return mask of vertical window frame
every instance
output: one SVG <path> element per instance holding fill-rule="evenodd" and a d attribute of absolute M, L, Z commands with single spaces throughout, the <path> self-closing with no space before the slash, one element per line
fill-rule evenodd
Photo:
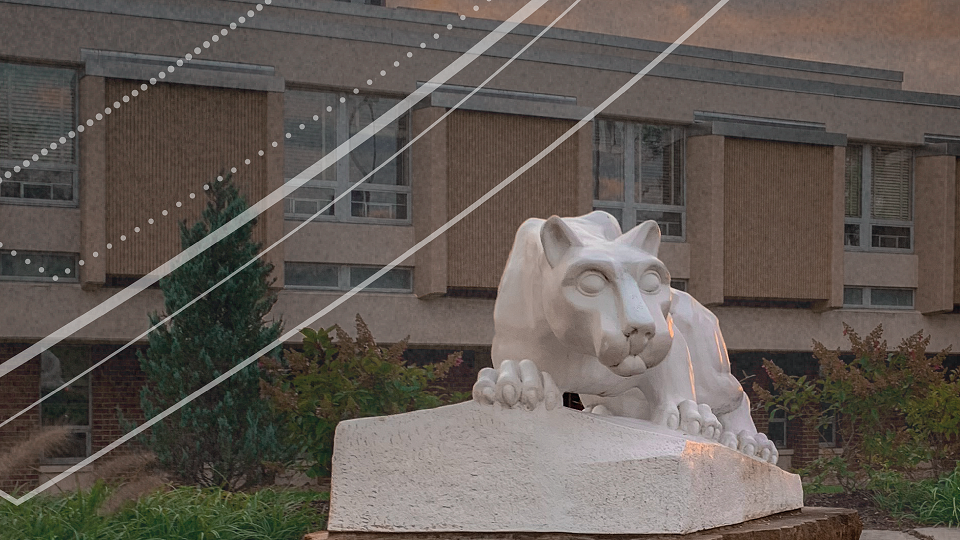
<path fill-rule="evenodd" d="M 877 252 L 909 254 L 915 252 L 915 216 L 916 194 L 915 169 L 915 153 L 913 149 L 906 146 L 884 145 L 860 143 L 847 145 L 847 149 L 858 146 L 861 150 L 861 170 L 860 217 L 844 217 L 844 225 L 856 225 L 859 229 L 859 245 L 855 246 L 848 244 L 844 232 L 844 249 L 848 251 Z M 873 149 L 878 148 L 899 148 L 910 152 L 909 179 L 909 207 L 910 220 L 894 220 L 877 218 L 873 217 Z M 910 248 L 876 247 L 872 246 L 873 228 L 883 226 L 908 228 Z M 846 172 L 845 174 L 845 191 L 846 189 Z"/>
<path fill-rule="evenodd" d="M 686 217 L 687 184 L 686 180 L 687 142 L 686 129 L 682 126 L 666 124 L 655 124 L 606 118 L 597 118 L 594 122 L 593 175 L 593 192 L 598 194 L 599 170 L 599 132 L 601 128 L 601 122 L 619 123 L 623 125 L 623 201 L 604 200 L 593 198 L 593 210 L 617 210 L 622 214 L 621 227 L 624 233 L 643 222 L 637 216 L 643 212 L 663 212 L 680 213 L 681 235 L 662 235 L 663 241 L 674 242 L 685 242 L 687 229 Z M 642 145 L 641 131 L 646 125 L 658 128 L 668 128 L 679 131 L 678 137 L 681 142 L 681 158 L 679 166 L 680 192 L 684 205 L 669 205 L 637 202 L 636 186 L 638 181 L 637 174 L 638 169 L 637 140 Z M 665 227 L 661 223 L 661 233 Z"/>
<path fill-rule="evenodd" d="M 395 185 L 373 184 L 368 179 L 351 191 L 350 195 L 346 196 L 335 202 L 332 208 L 334 215 L 319 215 L 311 221 L 324 222 L 408 226 L 412 225 L 413 204 L 412 189 L 413 180 L 412 153 L 408 148 L 396 159 L 401 161 L 402 173 L 406 179 L 406 185 Z M 352 204 L 353 194 L 361 192 L 405 194 L 406 198 L 406 219 L 396 219 L 372 217 L 358 217 L 352 215 Z M 356 96 L 347 92 L 330 90 L 303 88 L 287 89 L 287 92 L 325 94 L 333 97 L 334 111 L 318 110 L 315 114 L 336 114 L 336 149 L 350 139 L 348 114 L 350 100 Z M 331 167 L 335 172 L 335 180 L 322 180 L 312 179 L 302 186 L 334 190 L 334 199 L 347 191 L 356 182 L 350 178 L 350 169 L 349 154 L 337 155 L 337 162 Z M 395 121 L 399 123 L 398 129 L 402 129 L 405 122 L 406 135 L 401 146 L 408 144 L 411 138 L 411 114 L 407 112 Z M 309 215 L 287 212 L 287 201 L 292 199 L 293 193 L 284 199 L 284 220 L 303 221 L 309 219 Z M 374 97 L 397 100 L 397 98 L 386 95 L 370 95 Z M 287 178 L 285 173 L 283 182 L 287 182 L 293 177 Z M 290 120 L 284 112 L 284 122 Z M 294 136 L 297 132 L 289 130 Z M 308 120 L 300 119 L 303 124 Z"/>
<path fill-rule="evenodd" d="M 5 61 L 0 61 L 0 66 L 5 65 L 20 66 L 29 69 L 33 68 L 54 69 L 72 72 L 71 90 L 73 99 L 71 110 L 72 117 L 66 132 L 59 134 L 55 140 L 45 141 L 43 146 L 35 149 L 36 154 L 41 158 L 36 161 L 30 160 L 32 170 L 70 171 L 72 180 L 72 198 L 68 200 L 45 199 L 39 198 L 26 198 L 22 196 L 23 190 L 21 185 L 21 197 L 5 197 L 0 190 L 0 204 L 9 204 L 29 206 L 56 207 L 74 208 L 79 207 L 79 181 L 80 169 L 79 132 L 73 138 L 67 136 L 69 131 L 75 132 L 79 121 L 79 87 L 80 73 L 76 68 L 62 65 L 46 65 L 23 62 Z M 4 182 L 18 182 L 17 177 L 23 171 L 23 159 L 6 158 L 0 155 L 0 179 Z M 50 150 L 49 144 L 55 141 L 60 149 L 67 143 L 71 146 L 73 158 L 71 163 L 53 163 L 40 153 L 44 149 Z M 0 94 L 0 108 L 8 105 Z M 8 171 L 12 173 L 11 178 L 6 179 L 4 173 Z M 60 144 L 59 137 L 66 137 L 66 143 Z M 20 173 L 13 172 L 14 167 L 21 167 Z"/>

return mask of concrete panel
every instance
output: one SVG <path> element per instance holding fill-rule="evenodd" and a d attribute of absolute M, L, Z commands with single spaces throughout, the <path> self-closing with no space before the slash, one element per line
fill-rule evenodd
<path fill-rule="evenodd" d="M 952 156 L 928 156 L 915 158 L 915 203 L 914 224 L 915 250 L 919 264 L 918 285 L 915 303 L 917 309 L 923 313 L 951 312 L 953 308 L 954 276 L 954 254 L 956 227 L 956 158 Z"/>
<path fill-rule="evenodd" d="M 106 206 L 107 160 L 106 126 L 104 122 L 95 122 L 93 126 L 87 126 L 79 141 L 80 175 L 79 198 L 80 210 L 81 258 L 86 263 L 80 269 L 80 280 L 85 289 L 94 289 L 104 285 L 107 264 L 106 249 L 106 216 L 104 210 Z M 98 77 L 82 77 L 79 84 L 79 122 L 85 122 L 104 110 L 106 106 L 106 86 L 105 79 Z"/>
<path fill-rule="evenodd" d="M 27 205 L 4 204 L 0 213 L 0 240 L 2 240 L 4 249 L 47 251 L 74 253 L 81 253 L 81 210 L 74 208 L 50 207 Z"/>
<path fill-rule="evenodd" d="M 412 190 L 413 222 L 417 242 L 430 235 L 447 221 L 447 137 L 447 122 L 443 121 L 421 138 L 413 148 L 412 163 Z M 416 264 L 414 290 L 418 297 L 445 294 L 447 289 L 447 235 L 441 235 L 416 253 Z M 446 109 L 431 107 L 413 111 L 411 120 L 413 135 L 420 134 L 444 114 Z"/>
<path fill-rule="evenodd" d="M 703 304 L 708 306 L 722 304 L 724 293 L 723 285 L 724 259 L 723 253 L 724 225 L 723 209 L 724 205 L 724 138 L 719 136 L 690 137 L 687 142 L 686 183 L 687 205 L 687 243 L 690 247 L 689 292 Z M 673 267 L 667 266 L 673 272 Z"/>
<path fill-rule="evenodd" d="M 916 254 L 878 253 L 847 251 L 843 253 L 844 277 L 843 284 L 849 286 L 862 286 L 908 288 L 917 288 L 919 281 L 919 262 Z"/>
<path fill-rule="evenodd" d="M 414 227 L 407 226 L 380 225 L 328 222 L 311 222 L 285 242 L 285 260 L 299 262 L 322 262 L 346 264 L 383 265 L 391 261 L 415 244 Z M 285 220 L 284 225 L 285 234 L 301 224 L 301 221 Z M 401 263 L 405 266 L 413 265 L 415 256 Z"/>

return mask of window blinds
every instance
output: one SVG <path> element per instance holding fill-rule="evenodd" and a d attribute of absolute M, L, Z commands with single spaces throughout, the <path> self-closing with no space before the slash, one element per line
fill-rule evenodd
<path fill-rule="evenodd" d="M 72 140 L 51 150 L 50 144 L 59 140 L 75 127 L 76 71 L 68 69 L 10 64 L 0 64 L 0 160 L 21 161 L 30 159 L 44 148 L 49 152 L 41 161 L 46 164 L 75 164 L 75 145 Z"/>
<path fill-rule="evenodd" d="M 907 148 L 894 148 L 874 146 L 871 154 L 872 192 L 871 201 L 873 218 L 908 221 L 912 219 L 911 204 L 911 186 L 912 150 Z"/>

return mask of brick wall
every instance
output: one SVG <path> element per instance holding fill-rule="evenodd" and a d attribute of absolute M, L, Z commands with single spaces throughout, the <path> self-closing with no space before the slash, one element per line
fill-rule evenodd
<path fill-rule="evenodd" d="M 92 383 L 92 451 L 96 452 L 121 437 L 125 432 L 121 427 L 118 410 L 122 411 L 123 418 L 128 422 L 133 421 L 140 425 L 145 419 L 140 407 L 140 390 L 145 382 L 145 377 L 139 366 L 134 348 L 129 348 L 112 358 L 94 372 Z M 116 350 L 116 346 L 96 346 L 93 351 L 94 360 L 98 361 Z M 115 456 L 135 450 L 138 443 L 133 439 L 112 451 L 110 455 Z"/>
<path fill-rule="evenodd" d="M 40 378 L 40 363 L 38 358 L 30 361 L 0 379 L 0 419 L 5 420 L 29 406 L 39 398 Z M 39 408 L 35 407 L 10 423 L 0 428 L 0 455 L 9 452 L 11 448 L 27 439 L 32 431 L 38 429 L 40 423 Z M 37 462 L 15 471 L 11 471 L 0 476 L 0 489 L 9 493 L 19 486 L 21 488 L 34 487 L 38 480 Z M 29 346 L 29 344 L 0 344 L 0 363 L 4 362 Z"/>

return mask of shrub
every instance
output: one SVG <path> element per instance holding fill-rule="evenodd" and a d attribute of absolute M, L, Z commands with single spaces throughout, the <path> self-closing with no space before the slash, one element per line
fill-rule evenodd
<path fill-rule="evenodd" d="M 304 454 L 308 456 L 307 474 L 312 477 L 329 475 L 333 451 L 334 431 L 339 422 L 348 419 L 394 414 L 435 407 L 463 399 L 466 395 L 446 393 L 437 383 L 448 375 L 450 369 L 462 363 L 460 353 L 451 354 L 444 362 L 423 366 L 408 365 L 402 357 L 407 344 L 407 338 L 386 350 L 379 348 L 361 316 L 356 317 L 357 339 L 353 340 L 347 333 L 337 326 L 317 331 L 308 328 L 300 330 L 304 336 L 302 353 L 292 350 L 285 350 L 286 367 L 275 361 L 264 360 L 266 371 L 272 375 L 272 383 L 262 383 L 262 390 L 287 417 L 286 427 Z M 330 334 L 336 334 L 335 342 Z"/>
<path fill-rule="evenodd" d="M 804 471 L 815 483 L 834 474 L 842 486 L 849 491 L 867 486 L 877 475 L 892 471 L 911 472 L 922 462 L 930 462 L 938 472 L 956 457 L 957 434 L 960 429 L 960 388 L 954 375 L 945 376 L 942 365 L 949 348 L 934 356 L 928 356 L 926 350 L 930 340 L 921 331 L 903 340 L 895 350 L 889 351 L 880 325 L 863 340 L 849 325 L 844 324 L 844 333 L 850 341 L 853 361 L 844 362 L 839 351 L 831 351 L 814 340 L 814 354 L 820 365 L 820 376 L 812 378 L 789 376 L 769 360 L 764 360 L 764 366 L 773 383 L 773 392 L 754 384 L 754 390 L 767 409 L 782 408 L 789 419 L 799 417 L 823 425 L 834 417 L 843 452 L 836 458 L 816 460 Z"/>

